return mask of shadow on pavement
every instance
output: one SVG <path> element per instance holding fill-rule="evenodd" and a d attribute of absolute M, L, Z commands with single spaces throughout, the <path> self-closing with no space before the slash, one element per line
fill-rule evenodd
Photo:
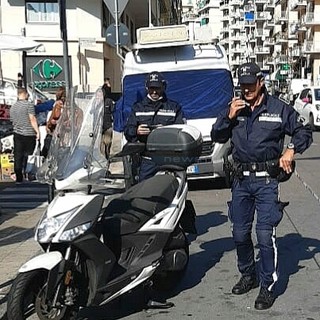
<path fill-rule="evenodd" d="M 191 255 L 186 273 L 180 285 L 174 291 L 163 294 L 159 293 L 158 296 L 161 298 L 171 298 L 183 291 L 191 288 L 197 285 L 205 275 L 215 264 L 219 262 L 225 252 L 230 251 L 234 249 L 234 244 L 232 238 L 224 238 L 202 243 L 201 242 L 200 247 L 203 251 Z M 105 306 L 97 307 L 84 308 L 79 315 L 79 319 L 98 320 L 105 320 L 103 319 L 113 320 L 120 319 L 131 314 L 141 312 L 145 306 L 145 299 L 142 288 L 140 287 L 112 302 Z M 202 235 L 208 232 L 209 228 L 218 226 L 227 222 L 227 218 L 220 210 L 196 217 L 196 223 L 198 236 Z M 157 314 L 165 314 L 170 312 L 170 309 L 166 310 L 146 310 L 146 317 L 154 316 Z M 189 240 L 194 241 L 196 237 L 189 235 Z"/>
<path fill-rule="evenodd" d="M 316 264 L 320 270 L 319 262 L 315 259 L 315 255 L 320 252 L 320 240 L 311 238 L 306 238 L 297 233 L 291 233 L 277 239 L 278 246 L 279 262 L 279 279 L 276 288 L 276 295 L 279 296 L 283 294 L 286 290 L 289 282 L 290 276 L 300 271 L 299 270 L 305 268 L 300 263 L 300 261 L 313 259 Z"/>
<path fill-rule="evenodd" d="M 34 228 L 26 229 L 27 228 L 13 227 L 9 227 L 1 230 L 0 231 L 0 247 L 12 244 L 21 242 L 33 237 L 34 235 Z"/>

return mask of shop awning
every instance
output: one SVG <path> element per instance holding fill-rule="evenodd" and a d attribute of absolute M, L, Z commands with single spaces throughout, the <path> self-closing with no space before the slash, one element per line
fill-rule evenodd
<path fill-rule="evenodd" d="M 19 51 L 24 51 L 31 52 L 39 49 L 44 46 L 42 44 L 31 39 L 23 36 L 16 35 L 0 34 L 0 50 Z"/>

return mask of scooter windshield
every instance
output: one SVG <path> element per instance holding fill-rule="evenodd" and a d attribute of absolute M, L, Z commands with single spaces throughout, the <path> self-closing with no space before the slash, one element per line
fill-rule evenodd
<path fill-rule="evenodd" d="M 71 89 L 56 128 L 54 131 L 48 155 L 42 166 L 37 173 L 37 177 L 39 181 L 50 183 L 54 180 L 60 181 L 66 180 L 63 189 L 73 189 L 82 184 L 97 184 L 97 181 L 105 177 L 108 166 L 108 159 L 101 153 L 100 148 L 104 107 L 103 91 L 99 89 L 92 95 L 88 96 L 77 94 L 76 87 Z"/>

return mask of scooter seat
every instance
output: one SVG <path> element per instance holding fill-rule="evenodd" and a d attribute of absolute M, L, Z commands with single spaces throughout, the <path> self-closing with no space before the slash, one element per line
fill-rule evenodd
<path fill-rule="evenodd" d="M 121 196 L 111 201 L 106 208 L 105 215 L 104 231 L 108 233 L 122 235 L 136 232 L 145 222 L 155 215 L 169 206 L 174 198 L 179 186 L 177 179 L 171 175 L 157 175 L 135 185 L 128 190 Z"/>

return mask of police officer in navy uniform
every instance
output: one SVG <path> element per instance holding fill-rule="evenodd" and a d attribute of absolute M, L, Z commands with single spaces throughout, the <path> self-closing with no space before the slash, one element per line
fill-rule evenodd
<path fill-rule="evenodd" d="M 241 295 L 260 285 L 260 291 L 255 303 L 255 309 L 262 310 L 270 308 L 275 301 L 274 286 L 278 278 L 278 259 L 275 230 L 282 217 L 283 206 L 279 199 L 278 187 L 280 172 L 290 175 L 293 169 L 294 154 L 303 152 L 312 144 L 312 132 L 309 126 L 305 126 L 300 122 L 297 112 L 290 106 L 275 97 L 269 95 L 265 87 L 262 73 L 258 65 L 254 63 L 245 63 L 238 68 L 238 78 L 242 96 L 233 98 L 227 111 L 220 115 L 212 128 L 211 135 L 213 140 L 224 144 L 230 138 L 235 171 L 235 176 L 231 187 L 232 195 L 232 200 L 229 204 L 229 217 L 233 227 L 233 237 L 236 247 L 238 268 L 241 274 L 241 278 L 232 289 L 232 294 Z M 254 248 L 251 235 L 255 211 L 256 213 L 256 234 L 260 253 L 259 280 L 257 276 L 254 255 Z M 292 137 L 290 143 L 284 147 L 284 140 L 286 134 Z"/>
<path fill-rule="evenodd" d="M 166 86 L 166 82 L 162 74 L 159 72 L 154 71 L 147 75 L 145 86 L 147 91 L 147 96 L 141 101 L 134 104 L 132 111 L 128 119 L 124 132 L 127 141 L 132 142 L 140 141 L 141 142 L 146 142 L 147 138 L 151 131 L 153 129 L 159 126 L 175 124 L 181 124 L 185 123 L 183 112 L 180 105 L 178 103 L 167 98 L 165 92 Z M 147 157 L 142 156 L 139 174 L 139 182 L 151 177 L 157 172 L 157 165 Z"/>

